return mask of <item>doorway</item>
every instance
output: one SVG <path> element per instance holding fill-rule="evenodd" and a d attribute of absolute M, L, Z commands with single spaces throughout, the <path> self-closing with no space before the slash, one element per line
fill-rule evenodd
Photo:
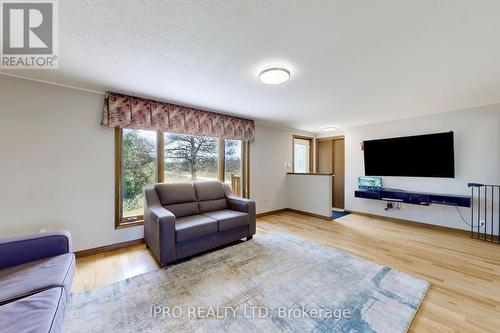
<path fill-rule="evenodd" d="M 335 209 L 343 210 L 345 198 L 344 199 L 345 165 L 345 141 L 343 136 L 339 136 L 337 137 L 321 138 L 317 139 L 317 172 L 322 173 L 333 174 L 332 181 L 332 208 Z"/>

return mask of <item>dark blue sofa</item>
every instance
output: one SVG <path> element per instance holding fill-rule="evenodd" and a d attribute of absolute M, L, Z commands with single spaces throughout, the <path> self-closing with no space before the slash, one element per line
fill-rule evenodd
<path fill-rule="evenodd" d="M 75 257 L 72 250 L 70 233 L 63 231 L 58 232 L 48 232 L 26 236 L 0 239 L 0 320 L 1 326 L 0 331 L 21 333 L 26 332 L 54 333 L 61 332 L 66 302 L 69 296 L 75 270 Z"/>

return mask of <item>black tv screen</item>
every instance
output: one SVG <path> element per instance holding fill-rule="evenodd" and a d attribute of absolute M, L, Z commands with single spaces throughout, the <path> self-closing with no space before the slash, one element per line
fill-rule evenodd
<path fill-rule="evenodd" d="M 364 153 L 365 176 L 397 176 L 420 177 L 432 177 L 455 178 L 454 161 L 454 136 L 453 132 L 433 134 L 363 141 Z"/>

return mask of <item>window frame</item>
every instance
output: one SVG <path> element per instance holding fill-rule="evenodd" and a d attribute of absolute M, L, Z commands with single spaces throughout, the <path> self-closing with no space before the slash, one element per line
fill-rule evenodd
<path fill-rule="evenodd" d="M 309 156 L 308 160 L 309 168 L 309 173 L 304 173 L 307 174 L 313 173 L 313 165 L 314 139 L 315 138 L 301 135 L 292 135 L 292 173 L 295 173 L 295 141 L 296 139 L 309 141 Z"/>
<path fill-rule="evenodd" d="M 122 162 L 123 128 L 115 128 L 115 205 L 115 229 L 119 229 L 143 225 L 145 216 L 141 215 L 123 218 L 123 201 L 122 197 L 123 193 Z M 248 141 L 242 141 L 242 197 L 249 198 L 250 189 L 249 188 L 249 182 L 250 150 Z M 164 146 L 165 148 L 164 135 L 165 132 L 156 131 L 157 136 L 156 145 L 157 154 L 156 163 L 156 168 L 157 172 L 155 182 L 160 183 L 165 181 L 164 173 L 165 169 Z M 225 139 L 218 139 L 218 148 L 217 179 L 225 183 Z"/>

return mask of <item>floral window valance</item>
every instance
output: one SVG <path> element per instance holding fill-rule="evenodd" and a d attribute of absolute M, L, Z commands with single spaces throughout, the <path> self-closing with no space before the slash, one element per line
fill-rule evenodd
<path fill-rule="evenodd" d="M 123 128 L 151 130 L 183 134 L 249 141 L 253 141 L 255 136 L 255 125 L 253 120 L 236 117 L 210 112 L 173 104 L 158 102 L 150 100 L 113 93 L 106 93 L 105 97 L 102 120 L 102 126 Z"/>

